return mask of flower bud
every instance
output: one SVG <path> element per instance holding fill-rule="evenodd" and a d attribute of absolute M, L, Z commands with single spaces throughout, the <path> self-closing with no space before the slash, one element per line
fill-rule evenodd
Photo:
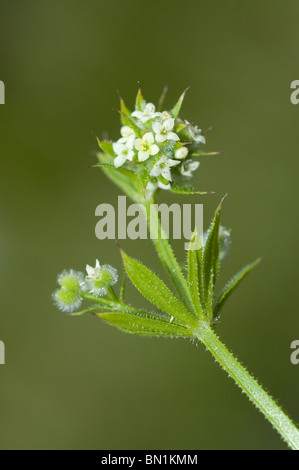
<path fill-rule="evenodd" d="M 76 289 L 70 289 L 63 287 L 55 291 L 53 295 L 53 299 L 57 307 L 61 310 L 65 312 L 70 312 L 70 313 L 79 308 L 82 302 L 81 293 L 80 289 L 74 290 Z"/>
<path fill-rule="evenodd" d="M 65 270 L 59 275 L 57 280 L 59 285 L 64 288 L 72 290 L 80 290 L 83 280 L 84 282 L 84 277 L 83 273 L 72 270 L 67 271 Z"/>
<path fill-rule="evenodd" d="M 182 147 L 181 147 L 175 151 L 175 158 L 181 160 L 185 159 L 187 157 L 188 153 L 188 149 L 184 146 Z"/>

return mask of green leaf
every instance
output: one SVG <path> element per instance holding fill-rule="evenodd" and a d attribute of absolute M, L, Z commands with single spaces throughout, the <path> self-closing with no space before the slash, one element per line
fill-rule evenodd
<path fill-rule="evenodd" d="M 127 107 L 123 99 L 120 96 L 120 104 L 121 118 L 121 122 L 123 126 L 127 125 L 126 122 L 125 117 L 124 119 L 123 115 L 127 115 L 130 116 L 131 114 L 131 113 Z"/>
<path fill-rule="evenodd" d="M 200 317 L 202 313 L 202 309 L 200 297 L 200 285 L 201 281 L 200 276 L 200 261 L 202 246 L 201 241 L 196 230 L 193 235 L 190 241 L 188 252 L 188 282 L 190 294 L 194 307 L 198 317 Z"/>
<path fill-rule="evenodd" d="M 136 98 L 135 106 L 136 110 L 141 111 L 145 108 L 146 104 L 146 102 L 143 97 L 141 90 L 141 89 L 139 86 Z"/>
<path fill-rule="evenodd" d="M 128 115 L 128 114 L 120 112 L 120 113 L 122 117 L 122 121 L 124 125 L 131 127 L 134 131 L 137 137 L 140 138 L 142 137 L 142 133 L 140 128 L 135 123 Z"/>
<path fill-rule="evenodd" d="M 171 246 L 161 222 L 154 200 L 148 198 L 145 202 L 147 213 L 147 219 L 152 239 L 157 251 L 158 255 L 170 278 L 180 298 L 190 312 L 193 310 L 193 304 L 190 295 L 189 289 L 185 278 Z"/>
<path fill-rule="evenodd" d="M 113 149 L 113 144 L 112 142 L 104 141 L 100 141 L 97 137 L 97 141 L 99 146 L 103 151 L 104 152 L 111 156 L 115 157 L 116 155 Z"/>
<path fill-rule="evenodd" d="M 215 215 L 210 226 L 204 246 L 203 259 L 203 278 L 205 295 L 205 299 L 207 311 L 208 314 L 211 314 L 210 308 L 208 311 L 208 305 L 210 306 L 212 301 L 213 289 L 215 285 L 218 275 L 220 265 L 219 254 L 219 232 L 220 216 L 223 198 L 218 207 L 215 213 Z"/>
<path fill-rule="evenodd" d="M 193 195 L 197 194 L 198 195 L 215 194 L 212 192 L 203 192 L 196 189 L 191 186 L 179 184 L 177 183 L 173 183 L 172 182 L 170 191 L 173 193 L 178 194 Z"/>
<path fill-rule="evenodd" d="M 211 156 L 215 156 L 220 155 L 223 153 L 221 152 L 194 152 L 193 154 L 192 152 L 192 157 Z"/>
<path fill-rule="evenodd" d="M 106 163 L 107 160 L 105 155 L 100 154 L 98 156 L 101 162 L 102 163 L 92 166 L 95 167 L 101 167 L 104 172 L 109 178 L 112 181 L 130 198 L 135 202 L 139 203 L 143 203 L 144 199 L 143 188 L 142 183 L 138 177 L 134 172 L 123 167 L 116 168 L 113 164 Z"/>
<path fill-rule="evenodd" d="M 96 316 L 117 327 L 128 333 L 149 336 L 160 336 L 183 337 L 187 337 L 192 336 L 192 329 L 182 326 L 170 321 L 170 317 L 146 312 L 135 313 L 127 312 L 126 313 L 120 312 L 105 312 L 96 314 Z"/>
<path fill-rule="evenodd" d="M 247 265 L 240 270 L 236 275 L 234 275 L 221 292 L 218 298 L 214 307 L 214 319 L 218 314 L 222 308 L 224 304 L 231 294 L 245 277 L 260 263 L 263 258 L 264 257 L 260 257 L 252 263 Z"/>
<path fill-rule="evenodd" d="M 158 278 L 155 274 L 140 262 L 131 258 L 122 251 L 121 252 L 125 268 L 129 278 L 142 295 L 161 310 L 178 320 L 183 322 L 186 325 L 190 324 L 190 320 L 194 320 L 186 308 L 173 294 L 164 283 L 163 281 Z"/>
<path fill-rule="evenodd" d="M 188 87 L 183 93 L 180 97 L 176 104 L 175 105 L 170 112 L 171 115 L 175 118 L 177 118 L 180 112 L 182 104 L 183 104 L 184 99 L 185 95 L 189 89 L 191 87 Z"/>
<path fill-rule="evenodd" d="M 124 301 L 125 294 L 126 280 L 126 276 L 123 276 L 122 282 L 121 283 L 119 297 L 119 301 L 122 302 Z"/>

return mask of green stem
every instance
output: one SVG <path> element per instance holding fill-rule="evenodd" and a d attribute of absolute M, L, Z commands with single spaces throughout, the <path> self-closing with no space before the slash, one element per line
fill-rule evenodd
<path fill-rule="evenodd" d="M 299 450 L 299 430 L 288 416 L 275 401 L 249 373 L 226 347 L 220 340 L 210 326 L 206 323 L 202 323 L 200 329 L 196 332 L 196 336 L 206 347 L 211 353 L 217 361 L 241 389 L 246 393 L 248 397 L 263 414 L 281 436 L 291 449 L 295 450 Z"/>
<path fill-rule="evenodd" d="M 152 200 L 147 200 L 144 204 L 146 215 L 148 225 L 153 243 L 160 259 L 171 279 L 181 299 L 185 304 L 189 311 L 195 314 L 193 305 L 186 280 L 184 276 L 170 244 L 160 221 L 157 209 L 154 205 L 156 201 Z"/>
<path fill-rule="evenodd" d="M 111 287 L 109 287 L 108 292 L 108 296 L 112 301 L 117 302 L 118 302 L 119 299 L 117 297 L 115 293 L 113 288 Z"/>

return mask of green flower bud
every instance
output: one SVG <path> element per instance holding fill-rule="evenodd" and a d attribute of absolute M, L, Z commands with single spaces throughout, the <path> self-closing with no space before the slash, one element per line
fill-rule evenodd
<path fill-rule="evenodd" d="M 55 291 L 53 295 L 53 298 L 56 305 L 59 309 L 65 312 L 70 312 L 70 313 L 79 308 L 82 302 L 81 293 L 80 289 L 75 290 L 62 287 L 62 288 Z"/>
<path fill-rule="evenodd" d="M 66 271 L 65 269 L 58 277 L 58 284 L 62 287 L 72 290 L 80 290 L 81 286 L 84 281 L 84 277 L 83 273 L 72 270 Z"/>

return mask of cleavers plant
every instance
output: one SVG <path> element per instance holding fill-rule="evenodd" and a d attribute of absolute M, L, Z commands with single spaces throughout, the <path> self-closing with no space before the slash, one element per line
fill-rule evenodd
<path fill-rule="evenodd" d="M 230 232 L 219 225 L 223 199 L 219 204 L 203 242 L 195 229 L 187 254 L 187 275 L 182 269 L 163 230 L 158 214 L 152 218 L 152 210 L 160 189 L 182 194 L 208 194 L 192 187 L 187 183 L 199 165 L 198 158 L 207 155 L 215 155 L 219 152 L 206 153 L 200 150 L 206 139 L 199 128 L 180 118 L 180 111 L 185 95 L 185 91 L 170 112 L 162 109 L 165 95 L 164 91 L 157 107 L 145 101 L 139 87 L 134 111 L 130 112 L 121 97 L 120 101 L 121 137 L 115 142 L 98 140 L 99 147 L 98 162 L 94 167 L 101 167 L 105 174 L 131 199 L 142 206 L 157 253 L 172 282 L 172 292 L 161 279 L 142 263 L 120 250 L 127 276 L 142 295 L 154 305 L 153 311 L 133 307 L 124 300 L 125 288 L 125 277 L 117 295 L 113 287 L 118 281 L 117 270 L 109 265 L 101 266 L 98 259 L 94 268 L 87 265 L 87 275 L 73 270 L 62 272 L 58 277 L 59 289 L 53 293 L 54 302 L 61 310 L 77 316 L 90 313 L 128 333 L 149 336 L 193 338 L 204 344 L 221 366 L 271 423 L 291 449 L 299 450 L 299 430 L 289 417 L 218 338 L 215 332 L 216 323 L 227 300 L 240 283 L 262 259 L 260 257 L 240 270 L 217 295 L 216 285 L 221 262 L 230 245 Z M 92 303 L 83 310 L 77 311 L 84 300 Z"/>

